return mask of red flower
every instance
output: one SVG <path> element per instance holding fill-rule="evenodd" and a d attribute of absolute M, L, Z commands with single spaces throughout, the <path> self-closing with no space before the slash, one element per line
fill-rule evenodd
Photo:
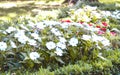
<path fill-rule="evenodd" d="M 92 26 L 92 24 L 87 24 L 90 26 Z"/>
<path fill-rule="evenodd" d="M 101 28 L 102 31 L 106 32 L 107 29 L 105 28 Z"/>
<path fill-rule="evenodd" d="M 78 23 L 83 24 L 85 22 L 80 22 Z"/>
<path fill-rule="evenodd" d="M 65 22 L 70 23 L 72 21 L 68 20 L 61 20 L 61 22 Z"/>
<path fill-rule="evenodd" d="M 102 28 L 100 26 L 96 26 L 96 28 Z"/>
<path fill-rule="evenodd" d="M 116 36 L 118 34 L 116 32 L 112 31 L 110 33 L 112 36 Z"/>
<path fill-rule="evenodd" d="M 98 30 L 98 34 L 101 35 L 105 33 L 105 32 L 100 30 L 99 32 Z"/>
<path fill-rule="evenodd" d="M 103 22 L 101 23 L 105 26 L 107 26 L 109 25 L 105 22 Z"/>

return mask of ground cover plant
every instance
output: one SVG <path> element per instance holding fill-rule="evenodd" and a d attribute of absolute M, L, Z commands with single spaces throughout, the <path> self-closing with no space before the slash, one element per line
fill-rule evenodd
<path fill-rule="evenodd" d="M 1 22 L 0 35 L 0 70 L 1 74 L 14 74 L 18 75 L 22 73 L 24 75 L 35 75 L 33 74 L 40 75 L 58 75 L 56 74 L 62 75 L 60 74 L 67 75 L 73 75 L 77 74 L 86 75 L 100 75 L 113 74 L 117 75 L 120 73 L 119 68 L 120 70 L 120 65 L 119 60 L 120 56 L 119 47 L 120 49 L 119 40 L 119 30 L 120 29 L 116 28 L 119 23 L 115 23 L 120 19 L 119 17 L 118 11 L 112 12 L 99 10 L 97 7 L 93 7 L 86 5 L 88 6 L 83 6 L 82 8 L 76 9 L 70 9 L 68 12 L 68 18 L 62 19 L 56 19 L 50 15 L 42 19 L 41 18 L 42 15 L 38 15 L 35 17 L 25 16 L 27 17 L 19 17 L 13 21 L 3 21 Z M 115 27 L 112 25 L 115 24 Z M 114 16 L 118 15 L 117 17 Z"/>

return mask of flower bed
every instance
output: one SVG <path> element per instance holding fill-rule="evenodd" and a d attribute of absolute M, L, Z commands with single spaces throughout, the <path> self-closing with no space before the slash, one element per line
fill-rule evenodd
<path fill-rule="evenodd" d="M 92 12 L 93 8 L 89 6 L 89 9 L 85 7 L 84 9 L 80 9 L 80 13 L 76 13 L 72 15 L 75 15 L 71 17 L 71 20 L 63 20 L 59 22 L 57 21 L 36 21 L 26 20 L 16 23 L 18 24 L 15 23 L 10 26 L 0 30 L 0 57 L 1 57 L 0 62 L 1 62 L 0 66 L 2 71 L 8 71 L 8 70 L 12 71 L 16 70 L 23 69 L 35 70 L 40 68 L 40 66 L 47 68 L 50 67 L 51 70 L 55 70 L 55 69 L 64 65 L 68 65 L 69 63 L 74 64 L 76 61 L 81 60 L 85 61 L 90 60 L 96 60 L 99 58 L 104 61 L 108 60 L 108 59 L 103 57 L 101 52 L 105 50 L 109 50 L 113 49 L 113 46 L 110 40 L 109 41 L 110 36 L 111 36 L 115 37 L 119 35 L 115 32 L 110 30 L 109 19 L 108 20 L 106 16 L 100 14 L 96 11 L 96 7 L 94 13 Z M 87 12 L 82 14 L 82 11 L 89 11 Z M 93 14 L 88 16 L 86 15 L 92 13 Z M 96 13 L 98 15 L 91 16 Z M 80 14 L 80 18 L 79 17 Z"/>

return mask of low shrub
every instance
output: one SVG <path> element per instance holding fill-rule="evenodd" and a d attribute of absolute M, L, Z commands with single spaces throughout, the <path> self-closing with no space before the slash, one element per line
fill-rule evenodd
<path fill-rule="evenodd" d="M 106 48 L 110 45 L 110 41 L 106 38 L 102 36 L 96 35 L 96 31 L 98 31 L 96 28 L 92 27 L 91 26 L 92 30 L 88 30 L 90 29 L 88 24 L 72 23 L 64 23 L 53 21 L 42 21 L 44 22 L 40 22 L 36 23 L 30 22 L 27 24 L 20 24 L 8 27 L 7 29 L 3 30 L 2 29 L 0 33 L 1 35 L 1 40 L 0 44 L 1 56 L 1 64 L 2 70 L 10 70 L 14 69 L 13 70 L 20 68 L 20 69 L 24 67 L 26 69 L 36 69 L 40 67 L 40 66 L 44 66 L 45 67 L 49 66 L 53 67 L 51 69 L 57 68 L 58 67 L 62 65 L 68 64 L 70 62 L 75 63 L 73 62 L 81 59 L 84 60 L 92 59 L 93 58 L 92 53 L 95 50 L 97 50 L 96 57 L 99 52 L 99 49 Z M 94 35 L 97 39 L 95 40 Z M 14 67 L 11 69 L 10 68 L 10 67 Z"/>

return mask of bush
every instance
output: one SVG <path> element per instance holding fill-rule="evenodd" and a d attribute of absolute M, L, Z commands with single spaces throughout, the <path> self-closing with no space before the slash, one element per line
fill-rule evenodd
<path fill-rule="evenodd" d="M 12 69 L 14 70 L 18 68 L 23 68 L 23 67 L 27 69 L 36 69 L 40 67 L 38 66 L 45 66 L 43 67 L 52 66 L 52 69 L 59 67 L 61 65 L 68 64 L 70 62 L 75 63 L 73 62 L 81 59 L 85 60 L 94 58 L 92 56 L 92 51 L 93 53 L 94 49 L 98 51 L 97 52 L 99 52 L 99 46 L 102 48 L 109 46 L 109 40 L 108 40 L 104 37 L 96 35 L 94 32 L 97 32 L 87 29 L 86 28 L 87 24 L 73 23 L 64 23 L 53 21 L 42 21 L 44 22 L 32 23 L 34 22 L 29 22 L 27 23 L 23 22 L 22 24 L 18 24 L 13 26 L 11 26 L 4 30 L 1 30 L 1 39 L 2 41 L 0 42 L 1 56 L 1 62 L 2 70 L 9 70 L 9 68 L 12 67 L 14 68 L 10 69 L 11 71 Z M 95 42 L 93 37 L 90 36 L 95 36 L 99 38 L 101 38 L 101 40 L 96 40 Z M 103 43 L 103 40 L 106 41 L 106 44 Z M 96 47 L 96 43 L 98 42 L 98 44 Z M 90 39 L 92 40 L 94 41 L 90 41 Z M 95 56 L 98 54 L 96 52 L 96 55 Z M 93 31 L 92 32 L 92 33 L 89 32 Z M 89 56 L 89 58 L 86 57 Z M 95 29 L 97 28 L 92 28 Z"/>

